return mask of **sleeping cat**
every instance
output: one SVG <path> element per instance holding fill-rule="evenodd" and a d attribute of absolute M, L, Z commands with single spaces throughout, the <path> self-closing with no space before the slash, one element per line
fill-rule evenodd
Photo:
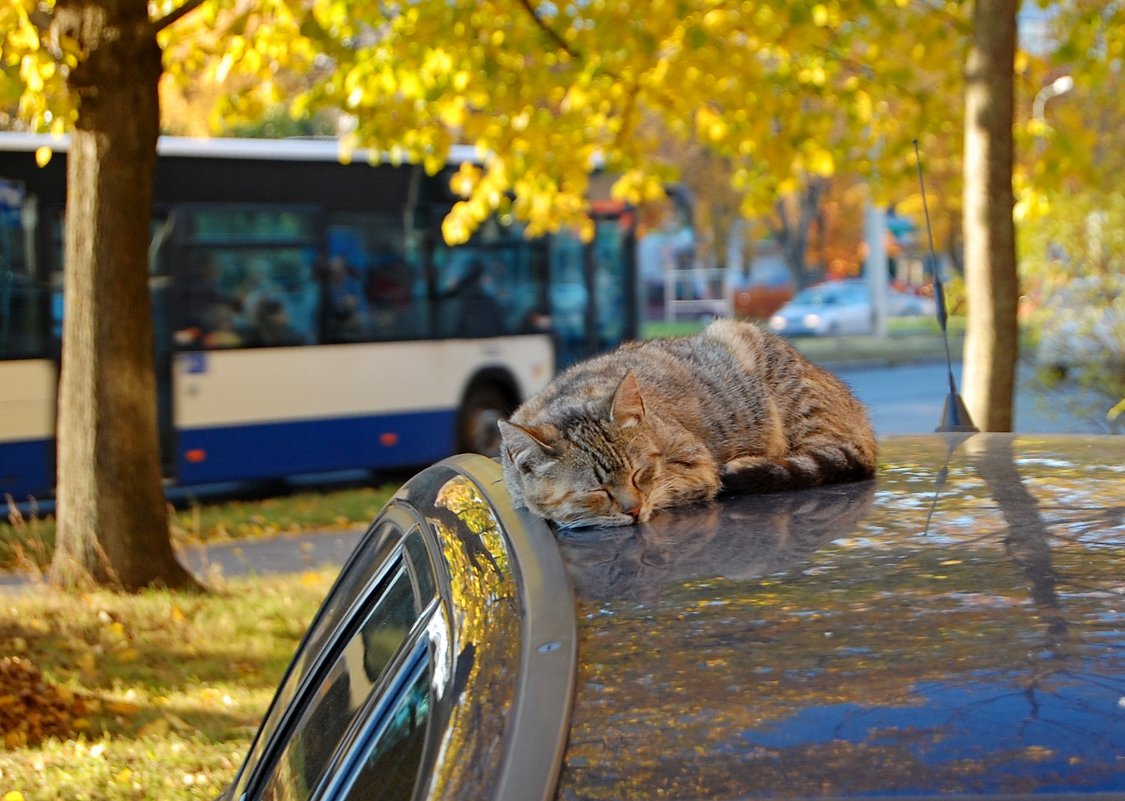
<path fill-rule="evenodd" d="M 865 410 L 842 381 L 808 361 L 782 339 L 750 323 L 720 319 L 695 336 L 635 342 L 567 369 L 500 424 L 503 476 L 515 503 L 564 527 L 629 524 L 648 521 L 656 510 L 714 498 L 720 490 L 763 492 L 870 478 L 875 472 L 876 444 Z"/>

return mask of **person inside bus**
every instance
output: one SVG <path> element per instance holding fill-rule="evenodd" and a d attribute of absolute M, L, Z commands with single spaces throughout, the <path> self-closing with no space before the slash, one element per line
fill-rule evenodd
<path fill-rule="evenodd" d="M 382 258 L 376 256 L 367 275 L 364 292 L 368 304 L 373 332 L 377 338 L 384 338 L 403 333 L 411 311 L 411 271 L 405 261 L 396 254 L 388 253 Z"/>
<path fill-rule="evenodd" d="M 240 303 L 243 320 L 250 327 L 258 327 L 262 317 L 259 311 L 259 307 L 269 302 L 285 306 L 285 295 L 283 287 L 273 279 L 271 265 L 263 259 L 257 258 L 250 262 L 242 284 L 244 289 L 241 293 Z"/>
<path fill-rule="evenodd" d="M 216 305 L 227 305 L 219 286 L 220 265 L 214 256 L 210 254 L 201 258 L 176 279 L 177 302 L 172 306 L 174 331 L 173 337 L 178 345 L 187 346 L 198 344 L 207 334 Z"/>
<path fill-rule="evenodd" d="M 301 344 L 301 338 L 297 331 L 290 325 L 287 309 L 281 301 L 273 298 L 265 298 L 255 305 L 255 328 L 253 344 L 260 346 L 287 346 Z"/>
<path fill-rule="evenodd" d="M 238 314 L 233 305 L 225 301 L 221 301 L 211 305 L 204 316 L 204 331 L 201 344 L 207 348 L 229 348 L 242 346 L 246 343 L 243 335 L 238 329 Z"/>
<path fill-rule="evenodd" d="M 448 295 L 457 300 L 457 318 L 456 331 L 458 335 L 470 338 L 490 337 L 503 334 L 505 329 L 503 308 L 486 286 L 486 275 L 484 263 L 475 257 L 468 265 L 464 276 Z"/>
<path fill-rule="evenodd" d="M 330 339 L 336 340 L 353 341 L 365 338 L 369 331 L 369 318 L 366 299 L 360 282 L 354 271 L 342 256 L 335 256 L 330 259 L 328 266 L 327 313 L 326 315 Z"/>

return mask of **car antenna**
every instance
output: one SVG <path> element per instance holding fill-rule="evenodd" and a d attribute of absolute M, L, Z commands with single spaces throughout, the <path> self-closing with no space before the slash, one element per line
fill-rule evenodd
<path fill-rule="evenodd" d="M 974 424 L 959 394 L 953 372 L 947 325 L 947 314 L 944 289 L 935 250 L 923 176 L 922 163 L 917 139 L 913 139 L 913 144 L 916 157 L 917 169 L 928 236 L 931 261 L 935 289 L 936 313 L 945 346 L 949 391 L 945 401 L 942 417 L 935 431 L 940 432 L 980 432 Z"/>

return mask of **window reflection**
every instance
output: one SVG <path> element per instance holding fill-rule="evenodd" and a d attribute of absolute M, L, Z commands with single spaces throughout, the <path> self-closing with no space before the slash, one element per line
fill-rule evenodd
<path fill-rule="evenodd" d="M 346 639 L 332 664 L 325 672 L 313 697 L 296 724 L 294 737 L 288 742 L 264 788 L 262 799 L 306 799 L 316 786 L 356 715 L 375 689 L 380 677 L 407 637 L 417 618 L 413 589 L 405 567 L 400 560 L 385 590 L 352 636 Z"/>
<path fill-rule="evenodd" d="M 412 683 L 399 699 L 386 724 L 374 737 L 374 741 L 345 797 L 350 800 L 377 801 L 384 799 L 401 799 L 410 797 L 418 776 L 418 769 L 423 755 L 427 728 L 432 706 L 430 692 L 431 677 L 428 659 L 418 666 Z"/>

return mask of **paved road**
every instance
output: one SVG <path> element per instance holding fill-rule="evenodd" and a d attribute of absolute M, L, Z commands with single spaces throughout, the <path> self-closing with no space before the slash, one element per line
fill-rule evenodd
<path fill-rule="evenodd" d="M 878 435 L 931 432 L 939 422 L 948 387 L 947 371 L 943 363 L 933 363 L 891 367 L 867 368 L 838 368 L 833 370 L 849 384 L 871 411 L 873 425 Z M 1031 368 L 1021 368 L 1018 372 L 1014 430 L 1021 433 L 1109 433 L 1111 429 L 1103 417 L 1109 405 L 1093 393 L 1068 384 L 1049 390 L 1036 381 Z M 961 386 L 960 364 L 955 364 L 955 378 Z"/>

